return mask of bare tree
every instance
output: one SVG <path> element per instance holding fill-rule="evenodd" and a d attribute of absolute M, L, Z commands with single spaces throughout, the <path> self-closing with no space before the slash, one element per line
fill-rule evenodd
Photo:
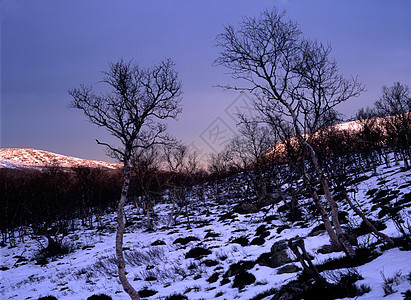
<path fill-rule="evenodd" d="M 159 190 L 161 185 L 160 181 L 158 177 L 161 160 L 161 151 L 157 144 L 150 147 L 134 149 L 131 163 L 132 169 L 132 173 L 135 177 L 138 190 L 141 202 L 137 200 L 137 195 L 134 196 L 134 200 L 137 210 L 139 210 L 139 202 L 142 204 L 143 211 L 147 217 L 147 225 L 149 230 L 152 230 L 151 213 L 154 213 L 154 207 L 156 198 L 161 194 Z"/>
<path fill-rule="evenodd" d="M 184 186 L 182 185 L 183 177 L 183 172 L 188 154 L 188 148 L 180 142 L 176 142 L 178 143 L 172 144 L 164 145 L 163 149 L 165 161 L 168 168 L 171 173 L 172 178 L 171 179 L 172 191 L 170 195 L 172 200 L 172 207 L 166 227 L 169 227 L 174 216 L 174 223 L 178 215 L 175 212 L 177 206 L 181 207 L 186 205 L 186 196 L 184 192 Z M 189 219 L 187 214 L 188 224 L 190 224 Z"/>
<path fill-rule="evenodd" d="M 295 135 L 307 153 L 314 167 L 316 175 L 324 190 L 326 198 L 331 208 L 333 228 L 326 226 L 328 232 L 333 242 L 340 246 L 351 258 L 356 254 L 342 229 L 338 217 L 338 207 L 332 196 L 327 178 L 322 169 L 316 153 L 310 142 L 314 133 L 327 124 L 324 122 L 337 105 L 352 97 L 359 95 L 364 88 L 355 78 L 347 79 L 339 74 L 335 61 L 330 57 L 331 47 L 312 40 L 305 39 L 296 23 L 285 19 L 284 13 L 279 13 L 275 9 L 263 11 L 258 18 L 243 18 L 237 30 L 231 26 L 226 27 L 224 33 L 220 34 L 217 39 L 218 45 L 221 49 L 220 57 L 216 60 L 216 64 L 226 67 L 232 71 L 231 76 L 242 83 L 241 86 L 225 86 L 225 88 L 248 92 L 254 95 L 256 109 L 260 112 L 261 118 L 269 121 L 273 115 L 280 115 L 284 122 L 291 124 Z"/>
<path fill-rule="evenodd" d="M 221 203 L 226 203 L 225 195 L 228 189 L 226 180 L 225 180 L 232 171 L 238 171 L 232 163 L 231 154 L 225 148 L 223 150 L 217 153 L 210 153 L 208 160 L 208 171 L 210 175 L 209 177 L 214 187 L 215 195 L 217 201 Z"/>
<path fill-rule="evenodd" d="M 379 115 L 384 117 L 384 123 L 387 136 L 390 137 L 390 142 L 402 156 L 404 164 L 404 169 L 409 169 L 411 162 L 411 154 L 410 150 L 411 144 L 411 93 L 409 87 L 398 82 L 395 82 L 393 86 L 389 87 L 383 86 L 382 91 L 382 95 L 379 100 L 375 102 L 376 109 Z"/>
<path fill-rule="evenodd" d="M 132 299 L 139 299 L 138 293 L 127 280 L 125 270 L 125 262 L 123 254 L 124 215 L 123 210 L 127 197 L 130 184 L 130 161 L 133 149 L 152 145 L 167 137 L 165 133 L 166 125 L 161 120 L 175 118 L 181 110 L 180 106 L 181 98 L 181 84 L 176 73 L 173 68 L 175 64 L 170 60 L 166 60 L 151 68 L 141 68 L 137 65 L 121 60 L 109 64 L 109 71 L 105 72 L 103 81 L 111 90 L 98 93 L 94 91 L 93 87 L 82 86 L 68 91 L 73 98 L 70 107 L 82 110 L 87 119 L 92 123 L 107 130 L 120 141 L 122 146 L 118 147 L 97 140 L 98 144 L 106 146 L 113 155 L 120 159 L 123 164 L 123 182 L 120 200 L 118 206 L 117 218 L 118 226 L 116 237 L 116 253 L 118 261 L 119 278 L 124 289 Z"/>
<path fill-rule="evenodd" d="M 172 201 L 172 209 L 166 227 L 169 227 L 174 216 L 174 224 L 177 220 L 177 217 L 181 214 L 185 215 L 188 228 L 191 228 L 190 213 L 193 200 L 198 196 L 197 190 L 200 188 L 193 185 L 200 184 L 203 176 L 197 153 L 186 146 L 180 142 L 173 144 L 164 145 L 163 150 L 165 163 L 171 174 L 171 178 L 170 197 Z M 201 194 L 199 198 L 202 198 Z"/>
<path fill-rule="evenodd" d="M 266 166 L 269 162 L 269 157 L 265 155 L 276 141 L 272 133 L 267 127 L 263 126 L 256 120 L 247 120 L 244 116 L 240 116 L 239 133 L 231 139 L 226 148 L 230 155 L 228 156 L 231 160 L 233 165 L 242 172 L 247 183 L 245 186 L 245 197 L 248 201 L 249 196 L 255 196 L 257 207 L 267 197 L 267 188 L 266 184 L 268 180 L 265 173 Z"/>

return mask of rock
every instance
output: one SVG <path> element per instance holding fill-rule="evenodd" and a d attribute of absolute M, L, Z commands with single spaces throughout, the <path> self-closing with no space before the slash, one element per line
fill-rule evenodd
<path fill-rule="evenodd" d="M 258 210 L 257 206 L 251 203 L 248 202 L 244 202 L 234 207 L 234 212 L 241 214 L 256 213 Z"/>
<path fill-rule="evenodd" d="M 292 262 L 291 258 L 288 255 L 288 240 L 283 240 L 276 242 L 271 248 L 271 267 L 275 268 L 291 262 Z"/>
<path fill-rule="evenodd" d="M 323 245 L 320 249 L 317 250 L 318 253 L 323 254 L 327 254 L 335 252 L 339 252 L 342 251 L 339 247 L 333 244 L 329 245 L 325 244 L 327 245 Z"/>
<path fill-rule="evenodd" d="M 295 273 L 301 270 L 302 269 L 293 264 L 289 264 L 284 266 L 279 269 L 278 268 L 277 274 L 291 273 Z"/>

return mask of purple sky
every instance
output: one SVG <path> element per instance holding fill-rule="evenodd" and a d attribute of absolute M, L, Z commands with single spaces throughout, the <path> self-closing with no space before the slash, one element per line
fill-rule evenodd
<path fill-rule="evenodd" d="M 341 71 L 348 76 L 358 76 L 368 89 L 361 96 L 338 107 L 348 117 L 354 115 L 360 107 L 371 106 L 379 97 L 382 85 L 392 85 L 395 80 L 411 86 L 411 1 L 348 0 L 340 1 L 320 0 L 260 1 L 224 0 L 172 1 L 166 0 L 137 1 L 75 0 L 65 1 L 53 0 L 21 1 L 1 0 L 0 5 L 1 29 L 1 147 L 30 147 L 88 159 L 108 160 L 103 148 L 95 143 L 95 139 L 114 142 L 104 129 L 99 129 L 86 121 L 81 112 L 66 108 L 71 99 L 67 91 L 81 83 L 94 84 L 102 78 L 101 71 L 107 70 L 107 63 L 121 58 L 132 59 L 142 66 L 152 66 L 167 56 L 174 60 L 182 82 L 184 91 L 183 110 L 178 121 L 170 124 L 170 132 L 174 135 L 206 153 L 218 148 L 231 133 L 235 124 L 230 115 L 236 107 L 241 109 L 247 98 L 232 92 L 225 92 L 213 86 L 229 83 L 230 79 L 225 70 L 211 65 L 219 54 L 215 44 L 215 36 L 222 31 L 223 25 L 235 24 L 244 16 L 255 16 L 261 11 L 274 5 L 286 10 L 288 17 L 298 22 L 306 36 L 333 45 L 333 54 Z M 222 134 L 217 137 L 213 132 Z"/>

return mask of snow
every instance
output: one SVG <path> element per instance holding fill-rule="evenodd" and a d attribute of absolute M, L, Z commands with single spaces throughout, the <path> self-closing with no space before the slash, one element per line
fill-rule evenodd
<path fill-rule="evenodd" d="M 329 239 L 325 232 L 315 236 L 307 236 L 319 222 L 314 222 L 307 228 L 290 224 L 291 228 L 277 234 L 277 228 L 285 223 L 279 219 L 268 223 L 262 222 L 266 212 L 244 215 L 237 215 L 237 219 L 224 222 L 217 221 L 223 213 L 231 210 L 231 204 L 219 205 L 208 200 L 206 203 L 192 202 L 193 215 L 192 220 L 193 228 L 188 229 L 184 218 L 180 216 L 179 223 L 169 229 L 165 229 L 171 205 L 167 204 L 159 204 L 155 208 L 158 215 L 156 219 L 156 230 L 150 233 L 145 229 L 145 215 L 137 215 L 134 207 L 129 204 L 126 208 L 127 216 L 133 219 L 134 224 L 126 228 L 124 239 L 125 254 L 134 254 L 136 258 L 126 264 L 127 277 L 137 291 L 146 287 L 158 292 L 149 299 L 162 299 L 175 293 L 185 294 L 189 299 L 249 299 L 260 293 L 282 285 L 296 278 L 297 273 L 277 274 L 278 269 L 256 264 L 249 272 L 255 275 L 257 281 L 241 290 L 232 287 L 232 281 L 224 285 L 219 284 L 231 264 L 244 260 L 256 260 L 262 253 L 269 252 L 274 242 L 299 236 L 304 238 L 307 251 L 315 257 L 314 263 L 318 264 L 328 259 L 343 256 L 342 252 L 323 254 L 316 252 L 324 245 L 329 244 Z M 77 219 L 77 230 L 66 237 L 65 241 L 71 243 L 74 249 L 72 253 L 54 258 L 46 265 L 37 265 L 35 259 L 39 249 L 39 243 L 33 239 L 27 238 L 24 242 L 17 242 L 16 247 L 0 247 L 0 267 L 9 269 L 0 272 L 0 299 L 36 299 L 42 296 L 52 295 L 62 299 L 87 299 L 90 295 L 103 293 L 109 295 L 114 299 L 130 299 L 123 290 L 116 274 L 114 244 L 116 224 L 116 212 L 110 212 L 102 217 L 106 227 L 102 229 L 83 227 Z M 403 299 L 401 293 L 411 288 L 410 279 L 406 279 L 411 272 L 411 252 L 394 248 L 384 251 L 377 259 L 356 268 L 364 279 L 357 282 L 357 286 L 364 284 L 370 287 L 371 291 L 355 299 Z M 384 186 L 406 193 L 410 193 L 411 171 L 399 173 L 399 166 L 388 167 L 382 166 L 377 169 L 377 177 L 369 173 L 370 178 L 358 184 L 356 195 L 362 209 L 370 213 L 373 219 L 377 219 L 378 210 L 371 211 L 372 204 L 366 192 L 372 188 L 378 188 L 380 179 L 385 179 Z M 263 245 L 242 246 L 231 242 L 234 238 L 245 236 L 251 241 L 255 236 L 256 228 L 262 224 L 266 224 L 270 234 Z M 202 246 L 211 250 L 212 254 L 199 260 L 185 258 L 185 254 L 194 246 Z M 382 273 L 387 278 L 394 276 L 399 271 L 398 284 L 393 286 L 395 293 L 384 297 Z M 401 236 L 392 222 L 385 219 L 387 227 L 383 232 L 393 237 Z M 193 241 L 184 246 L 173 243 L 178 237 L 196 236 L 201 241 Z M 375 241 L 374 236 L 366 235 L 359 238 L 359 243 L 363 245 Z M 215 271 L 220 273 L 219 279 L 212 284 L 206 281 Z M 203 263 L 205 259 L 217 260 L 218 265 L 208 268 Z M 354 223 L 359 224 L 361 220 L 350 211 L 349 219 Z M 150 282 L 143 279 L 153 273 L 159 280 Z M 219 234 L 217 237 L 204 239 L 209 230 Z M 155 240 L 163 240 L 167 245 L 151 246 Z M 402 213 L 409 220 L 410 207 Z M 27 260 L 19 262 L 19 257 L 23 257 Z M 107 266 L 107 273 L 101 266 Z M 207 221 L 206 225 L 201 225 L 202 221 Z M 270 214 L 276 214 L 275 208 Z M 271 295 L 263 299 L 271 299 Z"/>
<path fill-rule="evenodd" d="M 115 169 L 120 167 L 120 164 L 89 160 L 67 156 L 46 151 L 26 148 L 0 148 L 0 168 L 32 168 L 41 169 L 50 166 L 57 166 L 67 168 L 77 166 L 103 168 Z"/>

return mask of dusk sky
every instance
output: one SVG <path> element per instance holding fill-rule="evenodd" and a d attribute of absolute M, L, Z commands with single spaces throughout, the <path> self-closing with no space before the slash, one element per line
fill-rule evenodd
<path fill-rule="evenodd" d="M 336 1 L 325 0 L 255 1 L 230 0 L 172 1 L 132 1 L 80 0 L 60 1 L 0 0 L 1 36 L 1 127 L 0 146 L 34 148 L 82 158 L 112 161 L 105 154 L 104 148 L 96 144 L 95 140 L 114 142 L 107 132 L 86 121 L 81 111 L 69 109 L 68 104 L 71 100 L 68 90 L 82 83 L 94 84 L 103 78 L 101 71 L 107 70 L 108 63 L 121 58 L 132 59 L 141 66 L 150 67 L 168 57 L 174 61 L 183 85 L 183 112 L 176 122 L 171 122 L 169 128 L 171 134 L 206 153 L 218 150 L 220 142 L 210 137 L 209 130 L 217 127 L 228 136 L 234 131 L 235 122 L 231 117 L 234 108 L 243 107 L 247 98 L 234 92 L 225 92 L 214 86 L 226 84 L 231 81 L 224 68 L 212 66 L 219 53 L 215 38 L 228 23 L 234 25 L 244 16 L 256 16 L 266 8 L 271 9 L 274 5 L 300 24 L 305 36 L 325 43 L 329 42 L 333 48 L 333 55 L 342 73 L 347 76 L 357 76 L 367 89 L 360 97 L 353 99 L 337 108 L 348 117 L 355 115 L 359 108 L 373 105 L 380 95 L 382 86 L 391 85 L 397 81 L 411 86 L 411 1 L 346 0 Z"/>

